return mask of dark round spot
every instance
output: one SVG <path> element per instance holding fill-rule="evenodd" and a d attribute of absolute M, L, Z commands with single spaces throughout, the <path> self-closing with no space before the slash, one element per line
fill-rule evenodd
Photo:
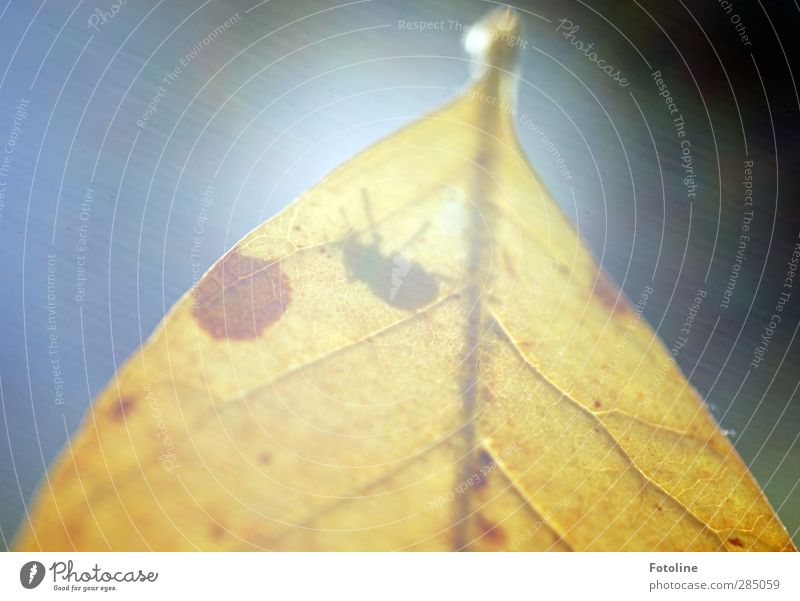
<path fill-rule="evenodd" d="M 266 261 L 242 255 L 234 248 L 218 262 L 200 282 L 193 309 L 193 313 L 199 325 L 214 338 L 244 340 L 258 337 L 266 328 L 280 319 L 291 301 L 291 289 L 289 279 L 282 271 L 277 261 Z"/>
<path fill-rule="evenodd" d="M 215 540 L 219 540 L 224 536 L 226 532 L 224 526 L 220 523 L 215 521 L 210 527 L 209 532 L 210 537 Z"/>
<path fill-rule="evenodd" d="M 504 532 L 499 525 L 494 524 L 486 518 L 479 512 L 476 516 L 476 525 L 480 536 L 483 540 L 496 545 L 502 544 L 505 540 L 506 537 Z"/>
<path fill-rule="evenodd" d="M 490 468 L 494 466 L 494 461 L 492 457 L 484 448 L 479 451 L 479 460 L 481 468 Z"/>
<path fill-rule="evenodd" d="M 122 394 L 119 398 L 117 403 L 112 406 L 110 414 L 111 419 L 115 421 L 124 421 L 126 416 L 133 408 L 135 404 L 135 400 Z"/>

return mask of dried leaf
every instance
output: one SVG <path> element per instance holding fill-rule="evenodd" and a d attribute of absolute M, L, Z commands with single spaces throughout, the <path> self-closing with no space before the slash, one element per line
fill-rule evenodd
<path fill-rule="evenodd" d="M 18 549 L 228 549 L 717 550 L 791 550 L 795 548 L 754 480 L 653 331 L 603 274 L 524 158 L 513 129 L 512 38 L 520 28 L 516 14 L 495 10 L 469 36 L 487 65 L 468 91 L 442 109 L 368 149 L 239 242 L 175 306 L 149 340 L 99 396 L 81 429 L 50 472 L 18 541 Z"/>

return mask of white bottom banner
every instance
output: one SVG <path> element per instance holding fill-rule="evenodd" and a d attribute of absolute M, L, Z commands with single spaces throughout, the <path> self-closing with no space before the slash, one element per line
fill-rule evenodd
<path fill-rule="evenodd" d="M 7 553 L 0 554 L 0 599 L 168 599 L 198 592 L 205 599 L 218 595 L 225 600 L 254 596 L 266 599 L 379 599 L 383 600 L 434 599 L 550 599 L 565 595 L 569 598 L 614 599 L 800 599 L 800 561 L 797 554 L 633 553 L 524 554 L 390 553 Z"/>

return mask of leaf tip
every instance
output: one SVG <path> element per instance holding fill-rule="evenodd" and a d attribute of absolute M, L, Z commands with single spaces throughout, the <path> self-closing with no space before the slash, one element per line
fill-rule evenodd
<path fill-rule="evenodd" d="M 463 42 L 466 51 L 480 64 L 482 70 L 486 65 L 506 70 L 512 70 L 516 63 L 519 47 L 522 41 L 520 35 L 522 27 L 521 19 L 518 12 L 508 6 L 500 6 L 490 11 L 466 32 Z"/>

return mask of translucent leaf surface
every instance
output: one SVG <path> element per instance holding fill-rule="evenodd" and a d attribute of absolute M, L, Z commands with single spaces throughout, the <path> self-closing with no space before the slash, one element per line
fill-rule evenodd
<path fill-rule="evenodd" d="M 501 550 L 791 550 L 794 546 L 752 477 L 652 329 L 606 277 L 523 156 L 513 129 L 513 46 L 506 41 L 519 30 L 515 15 L 497 10 L 469 38 L 486 63 L 469 89 L 447 106 L 366 150 L 237 243 L 170 312 L 155 332 L 97 398 L 84 423 L 49 474 L 17 542 L 18 549 Z"/>

